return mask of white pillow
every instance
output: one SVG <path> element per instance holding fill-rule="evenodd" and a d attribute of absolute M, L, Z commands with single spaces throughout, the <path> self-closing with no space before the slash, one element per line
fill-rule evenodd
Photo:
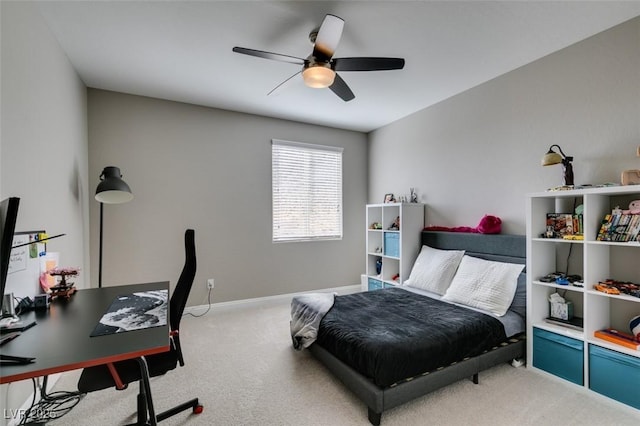
<path fill-rule="evenodd" d="M 491 312 L 498 316 L 504 316 L 513 300 L 516 289 L 518 277 L 525 265 L 498 262 L 485 260 L 465 255 L 461 261 L 456 273 L 442 300 L 453 302 Z"/>
<path fill-rule="evenodd" d="M 423 245 L 420 253 L 414 264 L 409 277 L 403 284 L 408 286 L 425 290 L 442 295 L 443 295 L 451 283 L 457 268 L 465 252 L 461 250 L 442 250 Z"/>

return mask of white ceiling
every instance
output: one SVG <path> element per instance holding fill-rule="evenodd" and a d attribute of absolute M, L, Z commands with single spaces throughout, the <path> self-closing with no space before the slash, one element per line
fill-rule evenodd
<path fill-rule="evenodd" d="M 640 1 L 565 1 L 561 2 L 503 1 L 342 1 L 338 2 L 316 1 L 186 1 L 47 1 L 38 4 L 42 14 L 83 81 L 89 87 L 116 91 L 366 132 L 373 130 L 473 87 L 634 17 L 640 15 Z M 299 70 L 299 66 L 232 53 L 232 47 L 239 46 L 305 58 L 313 49 L 307 34 L 321 23 L 327 12 L 345 19 L 344 33 L 334 57 L 367 56 L 404 57 L 407 63 L 402 71 L 340 73 L 357 97 L 352 102 L 344 102 L 329 90 L 307 88 L 300 80 L 267 97 L 269 91 Z"/>

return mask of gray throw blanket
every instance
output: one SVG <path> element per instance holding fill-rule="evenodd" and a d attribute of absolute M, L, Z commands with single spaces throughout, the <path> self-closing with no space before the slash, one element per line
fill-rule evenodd
<path fill-rule="evenodd" d="M 302 295 L 294 296 L 291 303 L 291 315 L 290 328 L 293 345 L 296 350 L 301 350 L 310 346 L 316 339 L 320 323 L 325 314 L 332 308 L 336 293 L 312 293 Z"/>

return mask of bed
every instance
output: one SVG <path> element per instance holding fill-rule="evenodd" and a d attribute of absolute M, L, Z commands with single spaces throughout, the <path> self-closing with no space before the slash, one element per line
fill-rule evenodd
<path fill-rule="evenodd" d="M 469 270 L 464 262 L 479 262 L 509 269 L 509 277 L 517 277 L 517 287 L 515 296 L 503 315 L 487 314 L 483 305 L 470 308 L 459 300 L 446 300 L 450 295 L 442 296 L 443 290 L 436 292 L 405 286 L 341 296 L 323 295 L 320 312 L 316 309 L 312 320 L 317 329 L 313 339 L 305 344 L 309 351 L 368 406 L 368 417 L 371 424 L 380 425 L 382 412 L 397 406 L 464 378 L 470 378 L 477 384 L 480 372 L 501 363 L 525 359 L 525 322 L 524 313 L 526 303 L 524 269 L 526 253 L 525 236 L 500 234 L 494 235 L 431 231 L 422 231 L 421 245 L 450 257 L 464 250 L 464 257 L 456 257 L 457 266 L 451 274 Z M 292 299 L 292 319 L 295 305 L 307 311 L 312 310 L 309 297 Z M 460 276 L 456 275 L 450 289 L 459 289 Z M 413 269 L 410 280 L 414 278 Z"/>

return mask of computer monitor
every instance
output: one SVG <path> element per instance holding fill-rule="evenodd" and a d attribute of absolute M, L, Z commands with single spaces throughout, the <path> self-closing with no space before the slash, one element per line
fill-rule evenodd
<path fill-rule="evenodd" d="M 16 223 L 17 219 L 18 209 L 20 199 L 16 197 L 12 197 L 0 201 L 0 286 L 2 297 L 0 297 L 0 312 L 1 312 L 9 265 Z M 27 364 L 35 361 L 35 357 L 28 357 L 0 354 L 0 365 Z M 20 333 L 13 333 L 14 337 Z M 31 324 L 35 324 L 34 320 Z"/>
<path fill-rule="evenodd" d="M 1 288 L 0 307 L 0 313 L 4 299 L 4 294 L 7 277 L 14 234 L 17 219 L 18 209 L 20 199 L 16 197 L 12 197 L 0 201 L 0 284 Z"/>

